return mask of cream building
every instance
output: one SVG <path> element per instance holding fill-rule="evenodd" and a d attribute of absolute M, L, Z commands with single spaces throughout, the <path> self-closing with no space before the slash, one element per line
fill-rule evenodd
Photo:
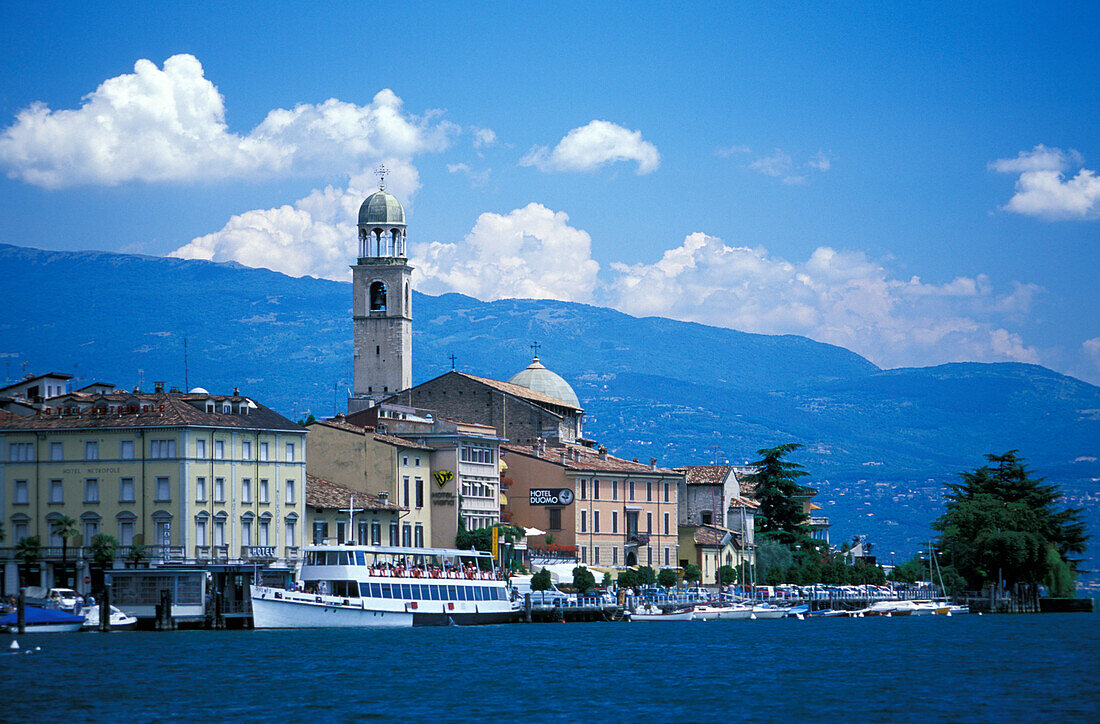
<path fill-rule="evenodd" d="M 259 561 L 284 564 L 296 558 L 304 534 L 305 430 L 272 410 L 241 394 L 215 395 L 197 387 L 189 392 L 71 393 L 48 399 L 35 416 L 0 419 L 0 519 L 5 524 L 7 548 L 1 550 L 4 592 L 11 593 L 20 582 L 14 548 L 22 538 L 38 537 L 43 547 L 41 571 L 28 584 L 84 586 L 91 560 L 88 545 L 99 532 L 117 538 L 119 560 L 140 544 L 152 561 L 184 563 Z M 54 521 L 65 516 L 77 520 L 78 538 L 68 540 L 67 564 L 62 564 L 62 540 L 52 531 Z"/>

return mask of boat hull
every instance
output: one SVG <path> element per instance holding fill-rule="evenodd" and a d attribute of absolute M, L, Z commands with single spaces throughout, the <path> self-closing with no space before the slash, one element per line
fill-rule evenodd
<path fill-rule="evenodd" d="M 25 625 L 25 633 L 29 634 L 36 633 L 59 633 L 79 631 L 83 625 L 79 622 L 73 623 L 29 624 Z M 18 629 L 17 625 L 11 625 L 6 627 L 10 633 L 18 633 Z"/>
<path fill-rule="evenodd" d="M 630 614 L 629 621 L 648 622 L 679 621 L 689 621 L 693 620 L 693 613 L 689 610 L 688 612 L 653 614 Z"/>
<path fill-rule="evenodd" d="M 717 619 L 722 620 L 748 620 L 752 613 L 752 608 L 745 608 L 743 609 L 732 609 L 721 611 Z"/>

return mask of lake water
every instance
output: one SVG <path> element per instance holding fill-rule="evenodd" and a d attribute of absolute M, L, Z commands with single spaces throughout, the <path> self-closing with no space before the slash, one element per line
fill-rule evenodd
<path fill-rule="evenodd" d="M 980 616 L 655 623 L 584 623 L 346 631 L 209 631 L 42 634 L 18 637 L 23 649 L 42 647 L 33 654 L 0 654 L 0 720 L 28 722 L 216 720 L 341 722 L 361 720 L 679 722 L 778 721 L 1100 721 L 1100 616 L 1083 614 L 1020 616 Z M 13 636 L 3 635 L 0 642 L 6 648 Z"/>

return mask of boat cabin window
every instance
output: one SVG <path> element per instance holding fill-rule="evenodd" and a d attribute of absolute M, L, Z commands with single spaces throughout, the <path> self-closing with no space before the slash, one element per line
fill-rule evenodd
<path fill-rule="evenodd" d="M 360 551 L 357 551 L 354 553 L 355 557 L 355 564 L 359 566 L 364 566 L 366 565 L 364 552 Z"/>

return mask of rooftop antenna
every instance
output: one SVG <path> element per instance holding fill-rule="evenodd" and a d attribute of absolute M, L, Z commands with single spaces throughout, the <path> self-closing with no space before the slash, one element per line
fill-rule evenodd
<path fill-rule="evenodd" d="M 383 164 L 381 164 L 375 169 L 375 174 L 379 176 L 380 180 L 379 187 L 380 192 L 385 190 L 384 182 L 385 176 L 389 173 L 389 169 Z"/>
<path fill-rule="evenodd" d="M 185 335 L 184 340 L 184 355 L 185 377 L 185 383 L 184 388 L 185 392 L 190 391 L 189 378 L 188 349 L 188 339 Z"/>
<path fill-rule="evenodd" d="M 538 353 L 541 346 L 539 342 L 534 341 L 530 346 L 533 351 L 535 360 L 537 360 L 539 356 Z"/>
<path fill-rule="evenodd" d="M 451 370 L 454 371 L 455 369 L 456 356 L 452 352 L 448 358 L 451 362 Z"/>

